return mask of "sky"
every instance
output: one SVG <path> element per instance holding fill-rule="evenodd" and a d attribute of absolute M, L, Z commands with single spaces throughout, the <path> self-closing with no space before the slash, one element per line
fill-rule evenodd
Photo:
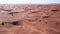
<path fill-rule="evenodd" d="M 60 0 L 0 0 L 0 4 L 60 4 Z"/>

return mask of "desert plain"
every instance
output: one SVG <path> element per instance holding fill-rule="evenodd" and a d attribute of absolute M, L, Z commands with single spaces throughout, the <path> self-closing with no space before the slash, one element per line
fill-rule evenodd
<path fill-rule="evenodd" d="M 22 4 L 24 5 L 20 4 L 0 4 L 0 34 L 60 34 L 60 4 Z"/>

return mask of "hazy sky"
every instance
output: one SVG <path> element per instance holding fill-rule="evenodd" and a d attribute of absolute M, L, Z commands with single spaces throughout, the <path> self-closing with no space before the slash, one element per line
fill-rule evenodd
<path fill-rule="evenodd" d="M 53 3 L 60 4 L 60 0 L 0 0 L 0 4 L 52 4 Z"/>

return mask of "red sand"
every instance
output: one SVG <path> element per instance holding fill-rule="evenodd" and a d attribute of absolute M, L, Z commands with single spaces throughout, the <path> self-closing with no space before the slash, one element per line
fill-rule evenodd
<path fill-rule="evenodd" d="M 17 5 L 0 5 L 0 34 L 60 34 L 60 5 L 56 4 L 57 5 L 53 4 L 55 5 L 19 5 L 15 4 Z"/>

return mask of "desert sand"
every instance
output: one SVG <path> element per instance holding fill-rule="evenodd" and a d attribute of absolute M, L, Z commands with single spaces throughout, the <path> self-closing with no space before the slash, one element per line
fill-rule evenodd
<path fill-rule="evenodd" d="M 47 4 L 45 5 L 35 4 L 28 5 L 16 4 L 9 4 L 11 5 L 7 4 L 0 4 L 0 34 L 60 34 L 60 4 L 49 4 L 51 5 Z"/>

